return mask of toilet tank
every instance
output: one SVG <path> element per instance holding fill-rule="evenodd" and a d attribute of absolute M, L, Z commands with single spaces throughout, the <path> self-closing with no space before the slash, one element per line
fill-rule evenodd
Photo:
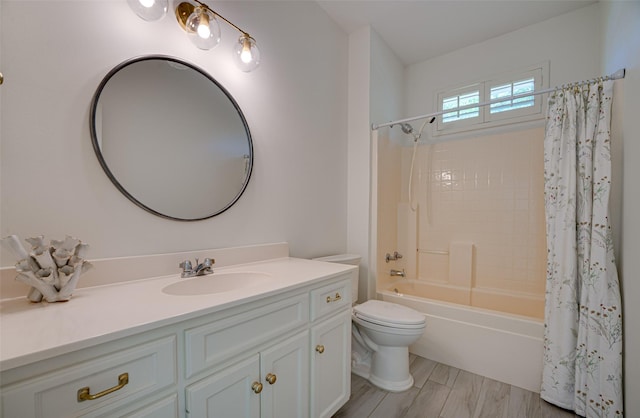
<path fill-rule="evenodd" d="M 356 254 L 339 254 L 335 255 L 328 256 L 316 258 L 312 260 L 337 263 L 352 265 L 358 267 L 360 263 L 361 256 Z M 358 287 L 359 269 L 357 269 L 351 273 L 352 287 L 352 303 L 356 302 L 358 298 Z"/>

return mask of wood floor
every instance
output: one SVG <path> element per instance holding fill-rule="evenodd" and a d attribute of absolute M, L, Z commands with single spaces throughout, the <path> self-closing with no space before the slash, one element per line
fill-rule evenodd
<path fill-rule="evenodd" d="M 489 418 L 573 418 L 578 416 L 572 413 L 556 407 L 540 399 L 539 394 L 419 357 L 411 354 L 411 373 L 415 379 L 414 387 L 402 393 L 390 393 L 377 388 L 361 377 L 352 374 L 352 393 L 350 399 L 332 418 Z"/>

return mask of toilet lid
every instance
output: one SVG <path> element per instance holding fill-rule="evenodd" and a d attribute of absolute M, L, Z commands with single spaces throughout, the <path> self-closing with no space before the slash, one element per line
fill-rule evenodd
<path fill-rule="evenodd" d="M 424 326 L 425 322 L 425 316 L 410 308 L 398 304 L 376 300 L 370 300 L 354 307 L 354 313 L 359 319 L 386 326 L 393 326 L 405 328 L 419 328 Z"/>

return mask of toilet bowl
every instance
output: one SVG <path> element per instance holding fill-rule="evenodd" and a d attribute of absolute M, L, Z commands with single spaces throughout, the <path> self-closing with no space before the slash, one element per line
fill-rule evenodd
<path fill-rule="evenodd" d="M 426 324 L 424 315 L 414 310 L 404 306 L 384 301 L 370 300 L 357 306 L 358 273 L 352 275 L 352 305 L 352 373 L 369 380 L 373 384 L 387 391 L 396 392 L 407 390 L 413 386 L 414 380 L 409 371 L 409 355 L 408 346 L 418 340 L 424 331 Z M 358 265 L 361 259 L 358 255 L 343 254 L 334 256 L 324 257 L 315 259 L 321 261 Z"/>
<path fill-rule="evenodd" d="M 370 300 L 354 307 L 352 313 L 352 372 L 368 380 L 375 385 L 388 391 L 397 392 L 407 390 L 413 386 L 414 380 L 409 371 L 409 345 L 417 341 L 423 333 L 426 326 L 425 317 L 421 314 L 414 310 L 397 304 L 375 300 Z M 364 353 L 363 349 L 368 351 L 368 355 Z"/>

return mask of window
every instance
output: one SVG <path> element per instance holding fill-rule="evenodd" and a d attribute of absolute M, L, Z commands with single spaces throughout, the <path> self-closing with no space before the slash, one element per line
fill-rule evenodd
<path fill-rule="evenodd" d="M 518 72 L 505 75 L 462 87 L 440 91 L 437 96 L 438 111 L 444 112 L 438 119 L 435 135 L 451 133 L 480 128 L 490 127 L 542 118 L 542 99 L 540 95 L 528 95 L 526 94 L 544 88 L 543 81 L 548 79 L 548 62 Z M 473 106 L 474 104 L 493 102 L 486 106 Z"/>
<path fill-rule="evenodd" d="M 506 84 L 493 87 L 490 87 L 490 101 L 506 98 L 507 100 L 490 104 L 490 112 L 491 114 L 514 110 L 520 108 L 533 107 L 535 101 L 534 96 L 530 96 L 520 97 L 513 99 L 512 96 L 517 96 L 534 91 L 535 83 L 535 78 L 528 78 L 530 79 L 521 80 Z"/>
<path fill-rule="evenodd" d="M 480 94 L 478 90 L 471 92 L 444 98 L 442 102 L 442 110 L 456 109 L 473 104 L 479 103 Z M 473 107 L 460 110 L 456 110 L 442 115 L 443 122 L 446 123 L 479 116 L 479 107 Z"/>
<path fill-rule="evenodd" d="M 477 123 L 477 120 L 482 117 L 484 110 L 482 107 L 470 107 L 471 105 L 480 103 L 484 93 L 482 84 L 474 84 L 440 93 L 438 97 L 439 111 L 444 111 L 451 110 L 438 118 L 438 125 L 464 127 Z"/>

